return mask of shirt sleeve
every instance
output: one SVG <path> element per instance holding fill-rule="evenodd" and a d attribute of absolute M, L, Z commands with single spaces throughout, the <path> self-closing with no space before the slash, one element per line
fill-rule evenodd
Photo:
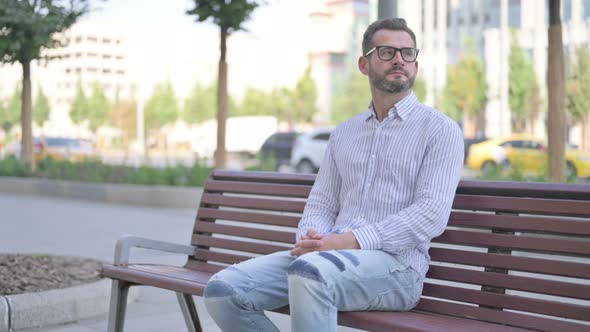
<path fill-rule="evenodd" d="M 429 241 L 443 232 L 447 224 L 455 194 L 457 186 L 460 180 L 463 166 L 464 146 L 462 132 L 456 124 L 445 126 L 438 131 L 427 147 L 417 180 L 413 203 L 397 213 L 388 216 L 379 222 L 354 229 L 353 232 L 362 249 L 382 250 L 393 253 L 408 249 Z"/>
<path fill-rule="evenodd" d="M 341 187 L 341 177 L 335 162 L 334 155 L 335 130 L 330 136 L 327 148 L 325 153 L 318 173 L 304 209 L 303 215 L 298 227 L 296 237 L 296 241 L 300 240 L 302 234 L 305 234 L 309 229 L 313 229 L 322 234 L 329 233 L 332 229 L 340 209 L 339 198 Z"/>

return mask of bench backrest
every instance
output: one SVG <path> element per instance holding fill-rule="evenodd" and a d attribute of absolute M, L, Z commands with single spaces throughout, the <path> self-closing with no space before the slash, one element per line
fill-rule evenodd
<path fill-rule="evenodd" d="M 430 254 L 432 259 L 418 310 L 457 316 L 546 331 L 571 331 L 590 330 L 590 186 L 529 183 L 480 181 L 462 181 L 458 187 L 448 227 L 442 235 L 433 240 Z M 191 242 L 199 248 L 186 267 L 215 272 L 227 266 L 255 256 L 290 249 L 295 241 L 294 234 L 315 177 L 314 175 L 232 171 L 217 170 L 212 173 L 204 189 Z"/>

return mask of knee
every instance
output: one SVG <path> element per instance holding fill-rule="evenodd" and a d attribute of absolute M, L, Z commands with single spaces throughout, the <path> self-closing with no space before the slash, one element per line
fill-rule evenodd
<path fill-rule="evenodd" d="M 204 297 L 206 298 L 227 297 L 236 294 L 236 291 L 232 285 L 225 281 L 217 278 L 213 278 L 208 282 L 206 287 L 204 291 Z"/>
<path fill-rule="evenodd" d="M 288 268 L 288 272 L 289 280 L 291 280 L 293 276 L 301 277 L 301 280 L 311 280 L 319 282 L 325 281 L 320 272 L 320 269 L 312 262 L 304 257 L 300 257 L 291 263 Z"/>

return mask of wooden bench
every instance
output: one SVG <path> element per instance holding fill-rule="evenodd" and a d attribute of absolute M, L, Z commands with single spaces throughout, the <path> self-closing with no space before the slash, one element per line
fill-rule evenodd
<path fill-rule="evenodd" d="M 341 325 L 373 331 L 553 331 L 566 332 L 590 331 L 590 185 L 552 184 L 480 181 L 462 181 L 458 188 L 448 226 L 445 232 L 434 240 L 430 252 L 432 259 L 420 304 L 411 312 L 340 312 L 338 319 Z M 226 266 L 259 255 L 291 248 L 295 240 L 294 234 L 315 176 L 309 175 L 217 170 L 213 172 L 207 182 L 198 209 L 190 246 L 165 243 L 133 237 L 124 237 L 117 244 L 114 264 L 103 265 L 102 275 L 113 279 L 109 324 L 109 331 L 122 331 L 128 287 L 138 285 L 147 285 L 175 291 L 190 332 L 201 330 L 192 295 L 202 296 L 205 285 L 212 275 Z M 187 263 L 181 267 L 133 264 L 128 261 L 130 247 L 152 248 L 187 255 Z M 276 311 L 288 313 L 286 306 Z"/>

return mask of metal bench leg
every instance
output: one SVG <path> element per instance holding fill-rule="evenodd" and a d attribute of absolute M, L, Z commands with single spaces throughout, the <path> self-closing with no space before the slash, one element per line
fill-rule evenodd
<path fill-rule="evenodd" d="M 127 299 L 130 286 L 129 283 L 117 280 L 112 280 L 112 286 L 109 313 L 108 326 L 108 332 L 121 332 L 123 331 L 125 315 L 126 311 Z"/>
<path fill-rule="evenodd" d="M 184 318 L 189 332 L 202 332 L 202 330 L 199 319 L 198 314 L 192 295 L 179 292 L 176 292 L 177 298 L 181 308 L 182 312 Z"/>

